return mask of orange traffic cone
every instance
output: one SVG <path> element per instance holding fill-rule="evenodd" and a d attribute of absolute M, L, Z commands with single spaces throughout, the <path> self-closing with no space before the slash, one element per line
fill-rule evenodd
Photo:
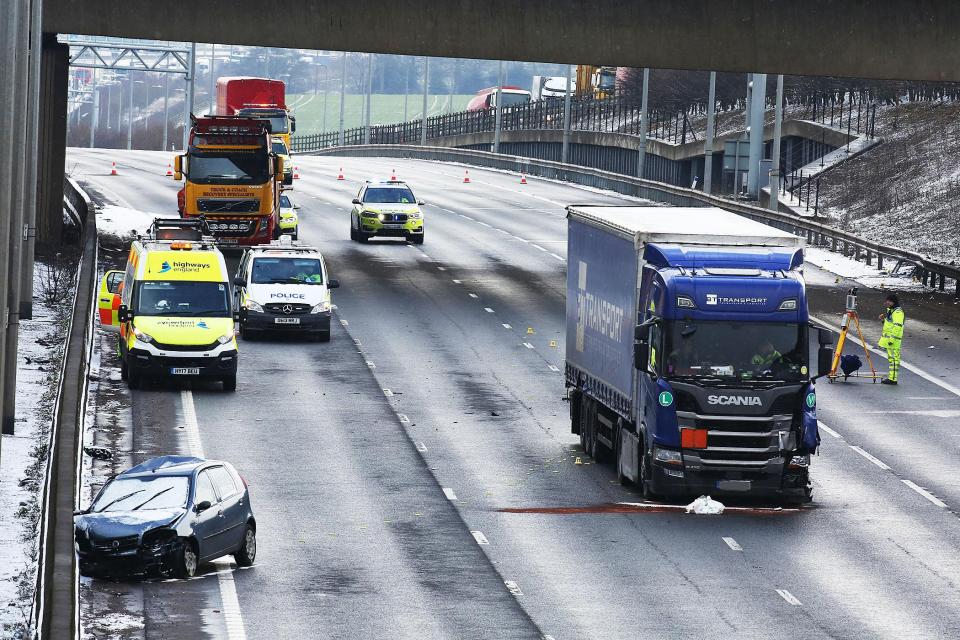
<path fill-rule="evenodd" d="M 520 184 L 527 184 L 527 181 L 524 174 L 522 174 Z"/>
<path fill-rule="evenodd" d="M 172 168 L 172 164 L 168 163 L 166 171 L 165 176 L 170 177 L 174 176 L 173 175 Z"/>
<path fill-rule="evenodd" d="M 391 175 L 390 180 L 392 181 L 396 181 L 397 179 L 396 173 L 395 169 L 393 169 Z"/>
<path fill-rule="evenodd" d="M 342 167 L 341 167 L 338 174 L 337 179 L 337 180 L 341 181 L 345 180 L 343 173 Z"/>
<path fill-rule="evenodd" d="M 469 175 L 469 171 L 465 170 L 465 174 L 462 182 L 466 184 L 471 182 Z"/>
<path fill-rule="evenodd" d="M 299 171 L 299 167 L 295 165 L 294 169 L 292 179 L 300 179 Z"/>
<path fill-rule="evenodd" d="M 111 176 L 115 176 L 119 175 L 116 167 L 116 163 L 112 162 L 111 172 L 110 174 Z"/>

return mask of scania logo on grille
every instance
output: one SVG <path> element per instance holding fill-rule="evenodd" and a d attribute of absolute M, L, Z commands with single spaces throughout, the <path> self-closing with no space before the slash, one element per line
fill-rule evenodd
<path fill-rule="evenodd" d="M 293 309 L 292 305 L 288 304 L 284 304 L 281 309 L 283 313 L 288 315 L 292 313 Z"/>
<path fill-rule="evenodd" d="M 720 395 L 708 395 L 707 400 L 708 404 L 715 405 L 757 406 L 762 406 L 762 402 L 759 396 Z"/>

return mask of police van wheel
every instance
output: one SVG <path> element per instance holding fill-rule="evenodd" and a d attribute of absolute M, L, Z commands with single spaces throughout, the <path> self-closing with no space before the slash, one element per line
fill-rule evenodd
<path fill-rule="evenodd" d="M 128 388 L 132 390 L 136 390 L 142 388 L 142 380 L 141 376 L 132 369 L 128 369 L 127 380 Z"/>
<path fill-rule="evenodd" d="M 121 368 L 120 372 L 122 381 L 128 381 L 128 366 L 125 361 L 121 361 Z"/>
<path fill-rule="evenodd" d="M 367 243 L 370 237 L 370 235 L 366 233 L 359 231 L 357 233 L 357 241 L 361 243 Z"/>
<path fill-rule="evenodd" d="M 236 390 L 237 382 L 236 375 L 231 376 L 226 376 L 222 378 L 222 383 L 224 391 L 232 392 Z"/>
<path fill-rule="evenodd" d="M 331 338 L 331 333 L 329 330 L 324 332 L 319 332 L 314 335 L 315 340 L 319 342 L 329 342 Z"/>

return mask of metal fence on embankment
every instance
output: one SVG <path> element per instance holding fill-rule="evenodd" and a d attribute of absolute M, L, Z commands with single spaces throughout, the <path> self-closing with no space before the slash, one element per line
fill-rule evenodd
<path fill-rule="evenodd" d="M 359 145 L 332 148 L 316 151 L 313 155 L 340 155 L 366 157 L 389 157 L 454 162 L 548 178 L 611 191 L 676 206 L 716 206 L 806 238 L 809 246 L 822 247 L 881 269 L 886 265 L 908 264 L 915 267 L 914 275 L 926 287 L 946 291 L 948 281 L 952 281 L 955 296 L 960 298 L 960 267 L 931 260 L 920 254 L 884 245 L 815 220 L 706 194 L 697 190 L 586 167 L 474 150 L 403 145 Z"/>

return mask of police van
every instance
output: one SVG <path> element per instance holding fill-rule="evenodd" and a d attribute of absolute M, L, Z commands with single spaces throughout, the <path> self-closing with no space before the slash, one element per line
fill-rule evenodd
<path fill-rule="evenodd" d="M 177 378 L 220 380 L 227 391 L 235 391 L 238 354 L 228 270 L 223 255 L 203 233 L 203 220 L 156 219 L 147 234 L 132 242 L 125 271 L 107 271 L 101 283 L 98 307 L 101 324 L 106 329 L 118 332 L 118 352 L 121 362 L 121 374 L 132 390 L 138 388 L 144 379 Z"/>
<path fill-rule="evenodd" d="M 331 333 L 331 290 L 339 286 L 339 281 L 330 277 L 323 257 L 319 249 L 292 241 L 288 235 L 270 243 L 249 248 L 243 254 L 234 281 L 235 303 L 240 312 L 239 321 L 240 333 L 246 340 L 262 331 L 280 331 L 304 333 L 324 342 L 329 341 Z"/>

